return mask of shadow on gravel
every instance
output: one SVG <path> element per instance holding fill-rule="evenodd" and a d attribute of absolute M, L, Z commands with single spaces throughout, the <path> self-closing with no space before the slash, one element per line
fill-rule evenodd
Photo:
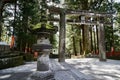
<path fill-rule="evenodd" d="M 0 73 L 0 80 L 26 80 L 26 78 L 33 72 L 20 72 L 16 73 Z"/>

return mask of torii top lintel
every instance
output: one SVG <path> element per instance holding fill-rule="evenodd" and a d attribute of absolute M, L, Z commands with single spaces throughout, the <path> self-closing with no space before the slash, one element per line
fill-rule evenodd
<path fill-rule="evenodd" d="M 114 24 L 110 21 L 106 21 L 108 20 L 104 21 L 104 19 L 108 19 L 108 17 L 111 21 L 110 17 L 111 19 L 113 15 L 113 13 L 99 12 L 84 10 L 78 10 L 64 9 L 57 7 L 49 7 L 49 12 L 55 14 L 59 14 L 63 12 L 64 13 L 66 14 L 64 15 L 71 15 L 75 14 L 73 15 L 85 16 L 85 20 L 83 21 L 72 19 L 66 19 L 66 21 L 70 24 L 80 24 L 93 25 L 97 25 L 99 21 L 99 24 L 110 25 L 110 26 Z M 89 21 L 91 20 L 86 18 L 90 18 L 90 17 L 98 19 L 94 21 Z M 51 19 L 50 17 L 49 21 L 59 21 L 59 19 Z"/>
<path fill-rule="evenodd" d="M 49 7 L 49 12 L 52 13 L 57 14 L 62 13 L 60 12 L 64 10 L 65 14 L 68 15 L 77 14 L 82 15 L 86 15 L 89 16 L 87 15 L 92 16 L 97 16 L 106 17 L 110 17 L 114 14 L 113 13 L 99 12 L 86 10 L 74 10 L 68 9 L 64 9 L 57 7 Z"/>

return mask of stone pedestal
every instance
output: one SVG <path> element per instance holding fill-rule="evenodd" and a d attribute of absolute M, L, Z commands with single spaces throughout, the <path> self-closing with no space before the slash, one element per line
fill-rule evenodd
<path fill-rule="evenodd" d="M 50 68 L 50 63 L 49 56 L 50 50 L 48 49 L 44 49 L 42 52 L 44 53 L 40 56 L 39 57 L 37 60 L 37 71 L 48 71 Z"/>
<path fill-rule="evenodd" d="M 48 71 L 37 71 L 31 74 L 27 80 L 55 80 L 54 75 L 54 73 L 50 70 Z"/>

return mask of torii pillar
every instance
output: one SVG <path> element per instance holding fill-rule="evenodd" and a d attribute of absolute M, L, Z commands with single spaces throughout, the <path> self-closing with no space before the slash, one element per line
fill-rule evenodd
<path fill-rule="evenodd" d="M 66 29 L 65 24 L 66 26 L 65 14 L 65 10 L 61 10 L 60 13 L 60 21 L 59 34 L 59 57 L 58 61 L 61 62 L 65 62 L 65 41 Z"/>
<path fill-rule="evenodd" d="M 104 25 L 103 24 L 99 24 L 98 30 L 98 34 L 99 46 L 99 60 L 102 61 L 106 61 L 106 55 L 105 42 L 105 38 Z"/>

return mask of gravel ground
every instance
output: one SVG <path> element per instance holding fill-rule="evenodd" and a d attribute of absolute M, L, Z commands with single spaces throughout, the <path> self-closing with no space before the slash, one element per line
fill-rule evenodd
<path fill-rule="evenodd" d="M 60 63 L 58 63 L 58 60 L 51 60 L 53 71 L 55 72 L 55 76 L 56 80 L 120 80 L 120 61 L 118 60 L 109 60 L 108 58 L 107 62 L 100 62 L 99 59 L 95 58 L 84 58 L 80 59 L 66 59 L 66 62 Z M 28 76 L 35 71 L 36 71 L 36 67 L 37 63 L 35 62 L 30 62 L 23 65 L 11 68 L 0 70 L 0 80 L 27 80 Z"/>

